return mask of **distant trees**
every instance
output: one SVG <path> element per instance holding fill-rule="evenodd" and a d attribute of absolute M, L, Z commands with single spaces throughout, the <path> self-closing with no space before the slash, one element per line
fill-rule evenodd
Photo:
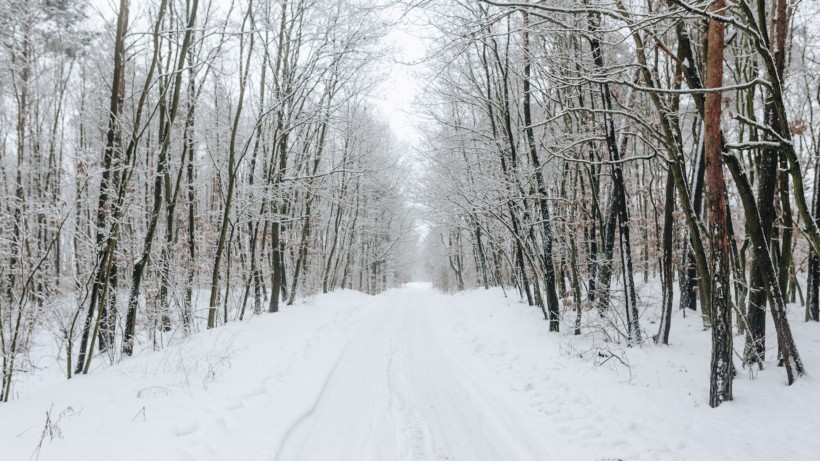
<path fill-rule="evenodd" d="M 69 183 L 63 174 L 71 154 L 64 144 L 69 126 L 66 115 L 73 109 L 73 91 L 68 82 L 78 78 L 78 69 L 88 62 L 84 52 L 94 39 L 93 34 L 84 31 L 81 24 L 85 16 L 80 2 L 31 2 L 14 0 L 0 4 L 0 103 L 3 109 L 0 118 L 0 207 L 0 349 L 2 353 L 2 373 L 0 383 L 0 401 L 8 401 L 13 395 L 13 374 L 29 365 L 20 358 L 28 349 L 32 338 L 41 322 L 51 320 L 52 299 L 63 292 L 71 280 L 72 269 L 66 262 L 68 235 L 75 215 L 85 213 L 85 209 L 71 202 L 67 191 L 72 183 L 78 188 L 87 188 L 87 180 L 80 175 Z"/>

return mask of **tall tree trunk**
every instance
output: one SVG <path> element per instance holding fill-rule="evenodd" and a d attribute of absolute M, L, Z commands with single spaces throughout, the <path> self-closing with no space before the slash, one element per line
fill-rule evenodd
<path fill-rule="evenodd" d="M 698 275 L 697 266 L 691 240 L 686 240 L 684 253 L 686 264 L 684 270 L 684 276 L 680 282 L 681 295 L 680 304 L 682 309 L 688 309 L 694 311 L 697 309 L 697 301 Z M 703 205 L 704 171 L 703 143 L 699 142 L 698 144 L 692 184 L 693 195 L 692 193 L 693 207 L 697 217 L 701 218 Z"/>
<path fill-rule="evenodd" d="M 750 285 L 749 307 L 747 314 L 747 338 L 744 359 L 747 363 L 759 363 L 765 359 L 765 343 L 766 329 L 765 314 L 768 282 L 765 278 L 763 255 L 758 251 L 754 251 L 752 259 Z M 779 149 L 762 149 L 758 171 L 758 187 L 757 206 L 760 213 L 762 231 L 771 245 L 774 231 L 773 225 L 776 213 L 774 203 L 776 184 L 778 180 Z M 775 0 L 771 18 L 774 36 L 774 50 L 773 57 L 777 78 L 782 79 L 785 66 L 786 43 L 788 31 L 788 6 L 786 0 Z M 774 94 L 770 91 L 767 95 L 764 107 L 764 124 L 783 136 Z M 770 133 L 764 132 L 764 140 L 772 142 L 777 141 Z M 760 17 L 763 22 L 768 19 Z M 788 182 L 782 183 L 787 186 Z"/>
<path fill-rule="evenodd" d="M 707 189 L 707 199 L 709 206 L 709 239 L 711 251 L 711 265 L 713 269 L 712 336 L 712 347 L 710 377 L 710 406 L 717 407 L 722 403 L 733 399 L 732 390 L 733 369 L 732 362 L 732 318 L 731 314 L 728 235 L 726 228 L 726 219 L 724 195 L 724 183 L 721 153 L 721 93 L 708 93 L 705 100 L 704 133 L 704 152 Z M 709 22 L 706 70 L 706 89 L 722 88 L 723 83 L 724 24 L 712 18 Z M 711 12 L 722 13 L 726 5 L 724 0 L 717 0 L 710 8 Z"/>
<path fill-rule="evenodd" d="M 193 139 L 191 138 L 192 145 L 188 146 L 186 164 L 187 198 L 187 231 L 186 236 L 188 263 L 188 271 L 186 285 L 185 301 L 182 314 L 183 330 L 187 334 L 193 331 L 193 294 L 196 270 L 196 240 L 195 236 L 196 224 L 195 210 L 196 198 L 196 188 L 194 182 L 194 152 Z M 190 117 L 190 123 L 193 128 L 194 120 L 195 115 L 192 110 Z"/>
<path fill-rule="evenodd" d="M 754 251 L 760 251 L 764 276 L 767 281 L 772 303 L 772 315 L 776 331 L 778 343 L 786 370 L 789 384 L 793 383 L 796 378 L 804 374 L 805 370 L 793 339 L 786 315 L 785 297 L 782 293 L 774 264 L 766 248 L 767 239 L 760 226 L 750 226 L 750 236 Z M 733 155 L 725 155 L 726 164 L 730 171 L 737 186 L 739 195 L 742 200 L 747 221 L 754 223 L 760 221 L 760 216 L 748 178 L 743 170 L 739 160 Z"/>
<path fill-rule="evenodd" d="M 559 323 L 560 309 L 558 297 L 556 290 L 555 271 L 553 256 L 551 219 L 547 196 L 546 187 L 535 141 L 531 111 L 531 90 L 530 86 L 531 60 L 529 46 L 528 15 L 524 12 L 524 57 L 523 100 L 523 111 L 526 137 L 529 150 L 530 160 L 534 170 L 537 186 L 539 207 L 541 212 L 544 268 L 544 290 L 546 294 L 549 317 L 549 331 L 559 331 Z"/>
<path fill-rule="evenodd" d="M 667 174 L 664 213 L 663 243 L 662 272 L 663 291 L 662 302 L 662 311 L 660 320 L 658 333 L 654 338 L 655 342 L 661 344 L 668 345 L 671 323 L 673 288 L 674 284 L 673 257 L 674 250 L 673 245 L 673 230 L 674 222 L 673 215 L 675 199 L 675 188 L 673 175 L 671 169 Z"/>
<path fill-rule="evenodd" d="M 233 203 L 234 189 L 236 178 L 237 134 L 244 102 L 244 97 L 253 51 L 255 34 L 250 34 L 247 58 L 244 69 L 240 69 L 240 81 L 237 108 L 234 117 L 229 146 L 228 163 L 227 167 L 228 175 L 228 181 L 225 201 L 219 227 L 220 231 L 215 252 L 212 274 L 207 327 L 213 329 L 216 325 L 216 313 L 220 287 L 219 276 L 223 252 L 226 245 L 227 230 L 230 225 L 230 215 Z M 248 4 L 246 15 L 243 21 L 243 30 L 246 23 L 250 20 L 253 29 L 253 1 Z M 244 51 L 240 43 L 240 64 Z"/>
<path fill-rule="evenodd" d="M 114 48 L 114 62 L 112 90 L 109 102 L 108 127 L 106 138 L 106 145 L 103 156 L 102 175 L 96 217 L 97 225 L 95 242 L 98 254 L 91 294 L 87 313 L 83 326 L 75 373 L 80 373 L 87 370 L 93 350 L 94 334 L 91 330 L 99 330 L 95 325 L 95 315 L 97 320 L 96 325 L 106 316 L 101 307 L 105 302 L 111 266 L 108 261 L 113 259 L 114 241 L 112 230 L 116 223 L 112 218 L 112 195 L 117 185 L 114 176 L 115 170 L 119 168 L 122 155 L 122 134 L 121 115 L 125 93 L 125 37 L 127 33 L 129 9 L 129 0 L 120 0 Z"/>
<path fill-rule="evenodd" d="M 809 257 L 807 279 L 806 309 L 805 316 L 806 321 L 820 322 L 820 255 L 811 246 L 809 249 Z M 815 174 L 814 183 L 812 210 L 816 220 L 820 215 L 820 175 Z M 815 150 L 815 171 L 820 171 L 820 156 Z"/>

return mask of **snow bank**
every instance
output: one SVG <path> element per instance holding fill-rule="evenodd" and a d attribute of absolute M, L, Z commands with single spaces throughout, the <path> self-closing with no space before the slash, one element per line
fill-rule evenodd
<path fill-rule="evenodd" d="M 270 459 L 286 430 L 301 416 L 324 377 L 320 375 L 329 368 L 348 338 L 349 327 L 372 309 L 375 298 L 351 291 L 339 291 L 330 296 L 320 296 L 306 303 L 287 308 L 275 315 L 264 315 L 193 335 L 181 343 L 157 352 L 143 353 L 106 369 L 98 369 L 87 375 L 39 387 L 33 395 L 0 406 L 0 444 L 3 448 L 2 459 L 12 461 L 32 459 L 49 460 L 239 460 Z"/>
<path fill-rule="evenodd" d="M 510 389 L 526 395 L 530 405 L 544 415 L 544 437 L 559 439 L 577 447 L 577 459 L 670 460 L 820 460 L 820 387 L 814 376 L 804 376 L 791 387 L 786 386 L 785 370 L 775 365 L 776 350 L 769 350 L 764 371 L 740 369 L 734 383 L 734 401 L 712 410 L 708 404 L 708 380 L 711 339 L 710 332 L 703 330 L 700 317 L 691 313 L 685 319 L 675 310 L 669 346 L 656 346 L 650 342 L 631 348 L 603 341 L 594 335 L 572 337 L 574 313 L 565 313 L 561 334 L 549 334 L 541 311 L 503 297 L 501 290 L 476 290 L 453 296 L 446 310 L 456 338 L 507 382 Z M 799 350 L 809 372 L 820 373 L 820 326 L 802 322 L 802 308 L 793 306 L 790 319 Z M 650 334 L 656 333 L 657 325 L 648 323 L 654 313 L 651 308 L 641 321 Z M 768 325 L 767 345 L 776 349 L 773 325 Z M 585 313 L 585 326 L 595 325 L 597 314 Z M 735 351 L 742 352 L 743 336 L 735 336 Z"/>

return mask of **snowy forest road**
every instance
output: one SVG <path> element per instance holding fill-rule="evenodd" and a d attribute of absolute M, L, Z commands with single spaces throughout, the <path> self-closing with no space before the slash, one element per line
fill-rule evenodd
<path fill-rule="evenodd" d="M 95 372 L 65 380 L 57 361 L 19 385 L 20 397 L 3 405 L 0 420 L 1 460 L 72 461 L 76 460 L 159 461 L 483 461 L 601 461 L 768 460 L 773 459 L 816 460 L 820 444 L 816 436 L 818 424 L 803 417 L 819 413 L 816 379 L 804 379 L 787 388 L 775 363 L 752 379 L 735 380 L 744 398 L 715 410 L 706 405 L 708 367 L 700 366 L 709 353 L 709 335 L 698 316 L 675 316 L 675 341 L 668 347 L 631 347 L 572 335 L 569 314 L 560 334 L 549 334 L 541 311 L 496 288 L 445 295 L 425 285 L 412 285 L 371 296 L 345 289 L 305 299 L 274 314 L 257 315 L 172 341 L 163 348 L 111 363 L 100 362 Z M 797 324 L 813 369 L 820 369 L 820 343 L 811 324 Z"/>
<path fill-rule="evenodd" d="M 379 296 L 379 305 L 360 325 L 329 372 L 312 409 L 289 430 L 276 457 L 277 461 L 306 460 L 514 460 L 545 459 L 532 454 L 549 452 L 542 447 L 533 447 L 543 436 L 531 422 L 531 416 L 482 364 L 461 350 L 441 327 L 447 323 L 437 318 L 447 298 L 427 289 L 407 288 Z"/>

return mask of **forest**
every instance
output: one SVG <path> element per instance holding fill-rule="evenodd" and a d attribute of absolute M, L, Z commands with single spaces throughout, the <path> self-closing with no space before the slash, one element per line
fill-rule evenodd
<path fill-rule="evenodd" d="M 200 1 L 118 2 L 115 20 L 98 32 L 88 28 L 92 8 L 83 1 L 7 0 L 0 2 L 3 40 L 0 126 L 2 207 L 0 341 L 3 353 L 2 400 L 9 400 L 15 372 L 36 329 L 49 328 L 62 345 L 66 376 L 88 372 L 96 354 L 109 362 L 133 354 L 136 340 L 160 348 L 172 336 L 210 328 L 265 312 L 275 312 L 303 293 L 327 292 L 339 287 L 375 293 L 407 279 L 407 270 L 399 265 L 400 257 L 412 247 L 410 209 L 403 199 L 401 147 L 368 105 L 368 96 L 380 51 L 377 41 L 384 28 L 374 9 L 352 2 L 279 2 Z"/>
<path fill-rule="evenodd" d="M 31 345 L 45 334 L 58 346 L 57 357 L 68 379 L 200 332 L 284 309 L 298 300 L 346 288 L 374 295 L 424 276 L 444 293 L 498 287 L 544 314 L 544 334 L 606 335 L 606 341 L 632 347 L 669 344 L 678 313 L 698 317 L 711 336 L 709 403 L 713 408 L 733 399 L 732 383 L 739 370 L 776 366 L 790 385 L 807 373 L 790 326 L 795 308 L 806 323 L 820 321 L 820 118 L 820 59 L 815 4 L 782 0 L 600 0 L 513 1 L 503 0 L 115 0 L 109 4 L 79 0 L 0 0 L 0 350 L 2 354 L 1 402 L 15 398 L 15 382 L 36 368 Z M 392 61 L 386 38 L 394 23 L 411 16 L 427 54 L 413 65 L 421 83 L 415 102 L 417 146 L 399 139 L 375 100 Z M 641 285 L 658 288 L 659 299 L 641 299 Z"/>
<path fill-rule="evenodd" d="M 530 305 L 540 308 L 551 332 L 567 327 L 577 336 L 598 330 L 588 319 L 600 319 L 612 340 L 630 345 L 669 343 L 673 310 L 700 316 L 712 339 L 709 404 L 714 407 L 733 398 L 732 381 L 739 368 L 763 368 L 767 350 L 790 384 L 806 373 L 786 315 L 791 302 L 805 310 L 805 321 L 818 322 L 820 184 L 816 109 L 820 103 L 814 6 L 805 2 L 754 0 L 694 2 L 679 0 L 637 2 L 623 1 L 510 2 L 486 0 L 436 8 L 439 33 L 450 38 L 435 56 L 437 77 L 428 87 L 425 131 L 426 197 L 433 211 L 432 228 L 442 238 L 428 251 L 447 254 L 434 265 L 434 283 L 443 289 L 463 289 L 469 286 L 511 286 Z M 639 299 L 636 284 L 657 283 L 662 296 L 654 303 Z M 766 333 L 769 315 L 775 331 Z"/>

